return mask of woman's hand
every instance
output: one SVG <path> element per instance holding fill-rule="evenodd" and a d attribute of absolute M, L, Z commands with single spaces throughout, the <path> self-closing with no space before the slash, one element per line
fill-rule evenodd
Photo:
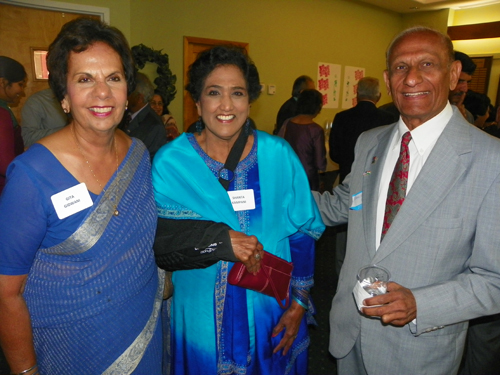
<path fill-rule="evenodd" d="M 304 315 L 306 310 L 299 304 L 295 301 L 292 301 L 291 305 L 284 313 L 281 317 L 280 320 L 273 330 L 272 337 L 276 336 L 284 329 L 286 330 L 283 337 L 280 342 L 278 346 L 273 350 L 273 355 L 283 348 L 283 355 L 286 355 L 288 351 L 291 347 L 299 331 L 301 321 Z"/>
<path fill-rule="evenodd" d="M 249 272 L 255 274 L 260 270 L 260 261 L 263 256 L 263 246 L 255 236 L 249 236 L 241 232 L 229 230 L 229 234 L 234 254 L 238 260 L 244 264 Z"/>

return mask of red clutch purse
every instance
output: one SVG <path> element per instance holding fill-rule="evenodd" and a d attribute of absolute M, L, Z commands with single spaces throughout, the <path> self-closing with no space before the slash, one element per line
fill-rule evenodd
<path fill-rule="evenodd" d="M 293 267 L 293 263 L 284 260 L 270 253 L 265 251 L 261 261 L 261 267 L 259 271 L 256 275 L 249 273 L 243 263 L 239 262 L 235 263 L 229 273 L 228 278 L 228 282 L 233 285 L 252 290 L 274 297 L 282 308 L 286 309 L 289 303 L 289 291 Z M 285 305 L 281 302 L 286 299 Z"/>

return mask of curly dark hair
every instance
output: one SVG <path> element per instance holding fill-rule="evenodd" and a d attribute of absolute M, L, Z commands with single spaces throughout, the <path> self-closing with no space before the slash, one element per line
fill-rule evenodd
<path fill-rule="evenodd" d="M 312 89 L 306 89 L 301 92 L 298 98 L 297 103 L 296 114 L 299 115 L 301 114 L 306 115 L 314 115 L 318 114 L 321 110 L 323 105 L 323 96 L 318 90 Z"/>
<path fill-rule="evenodd" d="M 189 67 L 188 76 L 188 83 L 185 88 L 190 94 L 195 103 L 199 101 L 206 79 L 211 72 L 219 66 L 228 65 L 234 65 L 240 69 L 247 84 L 247 88 L 250 104 L 259 97 L 261 89 L 259 75 L 256 67 L 244 49 L 235 46 L 221 45 L 204 51 L 199 54 L 195 62 Z"/>
<path fill-rule="evenodd" d="M 135 76 L 135 66 L 128 43 L 121 31 L 114 27 L 108 25 L 101 21 L 86 17 L 80 17 L 65 24 L 55 39 L 49 47 L 47 58 L 47 65 L 49 72 L 49 84 L 58 100 L 62 101 L 67 92 L 67 84 L 68 62 L 71 51 L 72 52 L 80 53 L 86 50 L 92 45 L 98 42 L 104 42 L 117 52 L 121 59 L 127 83 L 128 94 L 134 91 L 135 85 L 134 74 Z"/>

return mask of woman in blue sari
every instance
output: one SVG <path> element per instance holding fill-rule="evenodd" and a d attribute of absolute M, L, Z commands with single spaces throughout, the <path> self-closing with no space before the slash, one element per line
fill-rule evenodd
<path fill-rule="evenodd" d="M 83 18 L 66 23 L 49 48 L 48 63 L 50 74 L 49 82 L 64 111 L 70 115 L 70 125 L 33 145 L 9 166 L 6 185 L 0 200 L 0 341 L 12 373 L 28 375 L 37 374 L 160 374 L 162 350 L 160 311 L 163 288 L 163 271 L 159 272 L 154 260 L 152 248 L 157 219 L 151 182 L 149 155 L 143 144 L 116 129 L 125 111 L 127 95 L 134 88 L 134 65 L 126 40 L 121 32 L 99 21 Z"/>
<path fill-rule="evenodd" d="M 310 192 L 307 178 L 299 160 L 287 142 L 263 132 L 252 130 L 248 120 L 250 105 L 260 94 L 259 76 L 255 66 L 244 52 L 235 48 L 220 46 L 202 53 L 189 69 L 187 89 L 196 103 L 200 117 L 196 133 L 183 135 L 159 150 L 153 162 L 153 183 L 160 220 L 155 247 L 158 265 L 173 272 L 174 292 L 171 303 L 171 358 L 173 374 L 305 374 L 307 370 L 307 349 L 309 345 L 306 316 L 312 312 L 308 292 L 313 283 L 315 241 L 325 229 Z M 273 297 L 228 284 L 227 275 L 235 261 L 242 261 L 250 272 L 258 272 L 263 249 L 294 264 L 290 294 L 292 302 L 284 311 Z M 244 148 L 234 173 L 223 167 L 234 144 L 243 137 Z M 218 180 L 219 176 L 229 182 L 228 192 Z M 170 252 L 162 256 L 162 249 Z"/>

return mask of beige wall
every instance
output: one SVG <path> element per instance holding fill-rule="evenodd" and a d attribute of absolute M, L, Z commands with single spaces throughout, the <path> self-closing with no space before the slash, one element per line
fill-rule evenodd
<path fill-rule="evenodd" d="M 403 27 L 405 28 L 420 25 L 430 27 L 445 33 L 447 32 L 449 13 L 450 12 L 447 8 L 446 10 L 430 11 L 414 13 L 410 13 L 402 15 L 403 19 Z"/>
<path fill-rule="evenodd" d="M 133 18 L 143 22 L 131 22 L 131 44 L 143 43 L 156 49 L 162 49 L 169 54 L 171 67 L 178 79 L 178 95 L 169 108 L 178 119 L 182 115 L 182 86 L 183 36 L 190 36 L 248 42 L 250 46 L 250 54 L 259 69 L 261 83 L 277 85 L 276 95 L 263 94 L 253 105 L 251 113 L 259 128 L 270 132 L 273 128 L 277 112 L 282 103 L 290 97 L 292 83 L 300 74 L 307 74 L 315 78 L 318 61 L 365 67 L 367 74 L 381 78 L 384 67 L 384 51 L 391 38 L 401 28 L 401 17 L 396 14 L 342 0 L 293 0 L 220 0 L 212 1 L 182 0 L 153 0 L 149 1 L 131 0 L 131 11 Z M 326 109 L 316 118 L 320 124 L 332 119 L 337 110 Z M 384 90 L 384 102 L 390 101 Z"/>
<path fill-rule="evenodd" d="M 401 15 L 345 0 L 210 0 L 63 0 L 69 2 L 110 8 L 110 24 L 121 29 L 128 38 L 131 46 L 142 43 L 155 49 L 161 49 L 170 56 L 170 68 L 177 77 L 177 95 L 169 109 L 178 120 L 182 119 L 182 95 L 184 82 L 182 77 L 183 37 L 189 36 L 250 42 L 250 54 L 259 70 L 262 83 L 276 85 L 278 91 L 272 96 L 265 93 L 253 104 L 251 115 L 260 129 L 270 132 L 273 128 L 277 111 L 283 102 L 289 98 L 293 81 L 298 75 L 307 74 L 316 79 L 317 62 L 325 62 L 364 67 L 367 75 L 374 76 L 382 80 L 382 72 L 384 68 L 384 51 L 391 38 L 402 28 Z M 316 118 L 320 124 L 332 119 L 337 110 L 326 109 Z M 391 101 L 384 89 L 381 103 Z"/>
<path fill-rule="evenodd" d="M 170 68 L 177 77 L 177 96 L 170 106 L 170 110 L 177 119 L 182 119 L 182 95 L 184 82 L 182 74 L 183 36 L 190 36 L 246 42 L 250 43 L 250 54 L 259 69 L 261 81 L 266 84 L 275 84 L 277 88 L 276 95 L 262 94 L 258 101 L 253 105 L 251 115 L 256 121 L 259 128 L 270 132 L 273 128 L 277 111 L 283 102 L 289 98 L 293 81 L 298 75 L 307 74 L 316 78 L 317 62 L 325 62 L 364 67 L 367 75 L 378 77 L 382 81 L 385 48 L 393 36 L 405 27 L 417 24 L 424 24 L 445 31 L 450 19 L 468 23 L 465 14 L 474 14 L 480 10 L 458 11 L 450 15 L 448 10 L 403 15 L 348 0 L 163 0 L 62 0 L 66 2 L 105 7 L 110 8 L 110 23 L 124 31 L 131 45 L 142 43 L 155 49 L 161 49 L 170 56 Z M 331 120 L 340 109 L 324 109 L 316 121 L 323 125 L 327 120 Z M 384 88 L 381 104 L 391 100 Z M 498 21 L 496 6 L 490 13 Z"/>

